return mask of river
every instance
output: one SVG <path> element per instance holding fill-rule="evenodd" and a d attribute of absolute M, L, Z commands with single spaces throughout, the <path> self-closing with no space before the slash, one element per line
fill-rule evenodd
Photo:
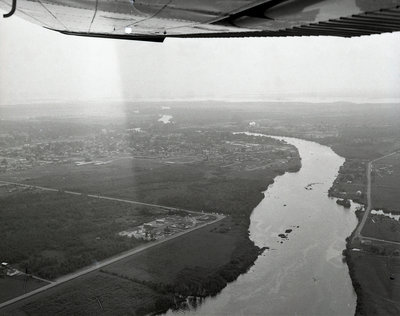
<path fill-rule="evenodd" d="M 345 159 L 336 154 L 328 147 L 312 142 L 294 138 L 276 137 L 284 140 L 298 148 L 302 161 L 302 166 L 299 172 L 285 174 L 276 178 L 274 183 L 264 192 L 265 197 L 251 214 L 250 237 L 258 247 L 270 247 L 256 261 L 254 266 L 247 272 L 231 283 L 214 298 L 208 298 L 199 306 L 186 311 L 179 311 L 174 313 L 190 315 L 354 315 L 356 304 L 356 295 L 353 289 L 347 266 L 342 260 L 342 251 L 345 247 L 345 240 L 357 226 L 357 220 L 354 213 L 356 205 L 352 205 L 350 210 L 336 204 L 335 200 L 328 197 L 327 193 Z M 287 238 L 278 237 L 288 229 L 292 229 Z"/>

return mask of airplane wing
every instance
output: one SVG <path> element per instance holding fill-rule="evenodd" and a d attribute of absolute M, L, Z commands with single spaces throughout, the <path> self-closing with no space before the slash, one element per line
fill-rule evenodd
<path fill-rule="evenodd" d="M 295 36 L 328 36 L 351 37 L 400 31 L 400 0 L 0 0 L 0 9 L 13 15 L 12 7 L 16 8 L 16 15 L 46 28 L 70 35 L 161 42 L 167 37 L 196 38 L 221 37 L 272 37 Z"/>

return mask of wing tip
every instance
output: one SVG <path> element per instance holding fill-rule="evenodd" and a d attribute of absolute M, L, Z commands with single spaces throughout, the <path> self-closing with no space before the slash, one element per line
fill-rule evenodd
<path fill-rule="evenodd" d="M 85 32 L 77 32 L 71 31 L 61 30 L 49 29 L 55 31 L 56 31 L 62 34 L 67 35 L 85 37 L 97 38 L 116 39 L 126 40 L 139 41 L 153 42 L 158 43 L 163 43 L 166 37 L 167 36 L 155 35 L 142 35 L 120 34 L 99 33 Z"/>

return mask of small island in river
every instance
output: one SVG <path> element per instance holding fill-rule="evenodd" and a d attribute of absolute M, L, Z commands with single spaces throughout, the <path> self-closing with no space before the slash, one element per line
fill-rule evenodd
<path fill-rule="evenodd" d="M 22 312 L 29 315 L 85 315 L 98 312 L 100 304 L 104 314 L 124 314 L 128 309 L 138 315 L 163 312 L 171 308 L 180 308 L 187 297 L 205 297 L 215 295 L 241 274 L 246 272 L 265 248 L 258 248 L 249 238 L 250 214 L 263 198 L 263 193 L 277 175 L 300 169 L 301 163 L 297 148 L 277 139 L 257 137 L 212 129 L 181 129 L 172 124 L 160 124 L 141 127 L 140 131 L 122 130 L 118 139 L 126 139 L 127 143 L 120 146 L 131 146 L 131 157 L 126 158 L 126 154 L 107 158 L 107 164 L 56 163 L 46 166 L 27 165 L 17 171 L 11 169 L 2 174 L 1 180 L 11 183 L 23 182 L 24 186 L 8 184 L 2 187 L 1 197 L 2 213 L 7 219 L 8 227 L 15 227 L 13 239 L 3 236 L 4 245 L 11 245 L 14 240 L 23 240 L 29 252 L 21 248 L 21 255 L 17 256 L 5 248 L 0 248 L 3 260 L 20 269 L 27 268 L 32 274 L 53 280 L 65 274 L 115 254 L 147 242 L 127 237 L 129 230 L 128 223 L 135 222 L 136 226 L 177 214 L 149 207 L 134 208 L 123 203 L 125 199 L 191 211 L 224 214 L 224 219 L 135 254 L 41 293 L 6 307 L 1 312 Z M 58 227 L 70 216 L 66 205 L 74 205 L 75 225 L 64 225 L 64 234 L 60 236 Z M 26 227 L 18 230 L 11 209 L 25 218 Z M 46 236 L 32 233 L 30 222 L 46 231 L 47 241 L 41 240 Z M 109 136 L 100 129 L 97 141 L 110 142 Z M 48 216 L 50 201 L 59 211 L 56 216 Z M 21 200 L 30 201 L 33 212 L 27 212 Z M 115 203 L 108 199 L 103 203 L 99 196 L 118 198 Z M 35 121 L 27 124 L 34 137 Z M 39 187 L 54 188 L 55 192 L 42 191 Z M 6 284 L 0 278 L 0 287 Z M 74 249 L 74 243 L 82 246 Z M 36 216 L 45 216 L 38 221 Z M 77 195 L 68 192 L 82 192 Z"/>

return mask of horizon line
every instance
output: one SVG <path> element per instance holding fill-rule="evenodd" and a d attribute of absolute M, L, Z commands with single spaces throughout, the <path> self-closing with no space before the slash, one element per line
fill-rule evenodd
<path fill-rule="evenodd" d="M 351 97 L 333 98 L 311 98 L 313 99 L 303 98 L 273 99 L 255 98 L 205 98 L 154 98 L 132 99 L 107 98 L 97 99 L 84 99 L 56 100 L 51 99 L 39 100 L 31 100 L 27 102 L 20 102 L 16 101 L 9 103 L 0 103 L 0 107 L 4 107 L 18 105 L 38 105 L 40 104 L 45 105 L 53 103 L 62 104 L 69 103 L 73 104 L 80 103 L 101 103 L 106 102 L 129 103 L 148 103 L 171 102 L 213 102 L 236 103 L 244 102 L 245 103 L 255 103 L 259 102 L 266 103 L 299 103 L 322 104 L 340 103 L 363 104 L 393 104 L 400 103 L 400 98 L 384 98 L 364 99 Z"/>

